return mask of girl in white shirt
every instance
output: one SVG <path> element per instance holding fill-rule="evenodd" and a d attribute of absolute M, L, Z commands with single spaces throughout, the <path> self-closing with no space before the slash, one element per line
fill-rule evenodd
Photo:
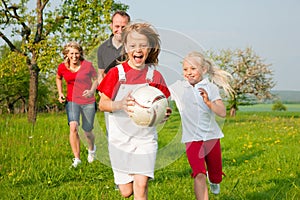
<path fill-rule="evenodd" d="M 214 67 L 212 63 L 199 52 L 191 52 L 183 59 L 183 74 L 184 80 L 177 81 L 169 87 L 171 94 L 171 98 L 175 101 L 181 116 L 182 124 L 182 141 L 186 146 L 186 153 L 191 167 L 193 171 L 192 176 L 194 179 L 194 191 L 197 199 L 208 199 L 208 191 L 206 183 L 206 177 L 208 174 L 211 192 L 217 195 L 220 191 L 220 183 L 222 180 L 222 164 L 220 139 L 224 136 L 215 119 L 215 115 L 222 117 L 226 117 L 226 108 L 223 103 L 220 95 L 218 86 L 222 87 L 227 95 L 233 91 L 229 84 L 230 74 L 218 68 Z"/>

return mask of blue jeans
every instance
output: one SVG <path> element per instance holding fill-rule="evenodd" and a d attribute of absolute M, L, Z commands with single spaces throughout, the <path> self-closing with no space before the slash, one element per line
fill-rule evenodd
<path fill-rule="evenodd" d="M 96 107 L 95 103 L 89 104 L 83 104 L 83 105 L 72 102 L 67 102 L 66 106 L 66 110 L 68 119 L 68 124 L 72 121 L 76 121 L 80 126 L 80 113 L 82 117 L 82 129 L 86 132 L 90 132 L 93 128 L 95 115 L 96 111 Z"/>

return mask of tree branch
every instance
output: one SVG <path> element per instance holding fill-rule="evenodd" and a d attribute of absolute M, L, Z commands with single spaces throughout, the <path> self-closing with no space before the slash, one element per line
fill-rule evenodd
<path fill-rule="evenodd" d="M 8 45 L 11 50 L 11 51 L 15 51 L 16 52 L 21 53 L 21 51 L 17 49 L 15 45 L 0 31 L 0 36 Z"/>
<path fill-rule="evenodd" d="M 64 23 L 65 19 L 69 19 L 69 17 L 67 16 L 58 16 L 55 18 L 55 22 L 54 23 L 50 23 L 46 24 L 46 28 L 45 26 L 46 29 L 45 36 L 47 36 L 54 31 L 53 30 L 52 28 L 56 26 L 59 26 Z"/>
<path fill-rule="evenodd" d="M 45 7 L 45 6 L 48 2 L 49 1 L 45 1 L 45 2 L 43 5 L 41 0 L 37 0 L 37 10 L 36 8 L 37 14 L 37 28 L 34 40 L 34 43 L 36 43 L 40 42 L 42 38 L 43 24 L 43 10 Z"/>
<path fill-rule="evenodd" d="M 4 11 L 7 21 L 6 19 L 6 24 L 8 24 L 10 20 L 10 18 L 16 19 L 22 26 L 22 37 L 25 36 L 26 40 L 28 40 L 31 33 L 31 29 L 23 22 L 22 18 L 18 15 L 17 10 L 20 8 L 14 5 L 8 7 L 4 0 L 2 0 L 2 2 L 4 6 L 5 10 Z M 12 12 L 10 11 L 11 9 L 12 11 Z"/>
<path fill-rule="evenodd" d="M 44 2 L 45 3 L 41 5 L 41 10 L 43 11 L 44 10 L 46 5 L 48 4 L 49 0 L 45 0 Z"/>
<path fill-rule="evenodd" d="M 7 25 L 9 23 L 10 19 L 8 15 L 9 13 L 7 5 L 5 1 L 3 0 L 2 1 L 2 5 L 3 3 L 5 10 L 4 8 L 3 12 L 5 16 L 6 20 L 5 24 Z"/>

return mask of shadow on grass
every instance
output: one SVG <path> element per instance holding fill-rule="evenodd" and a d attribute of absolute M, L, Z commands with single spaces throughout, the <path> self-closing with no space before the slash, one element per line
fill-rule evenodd
<path fill-rule="evenodd" d="M 224 196 L 224 193 L 220 199 L 231 200 L 235 200 L 239 199 L 246 200 L 258 200 L 262 199 L 281 200 L 296 200 L 300 199 L 300 173 L 295 171 L 288 174 L 275 175 L 271 178 L 263 179 L 250 174 L 243 176 L 243 174 L 234 174 L 239 177 L 232 177 L 231 186 L 230 185 L 230 180 L 226 185 L 230 187 Z M 246 173 L 251 171 L 251 166 L 245 168 L 247 163 L 244 163 L 243 160 L 249 160 L 252 158 L 259 156 L 262 152 L 254 153 L 239 157 L 237 162 L 230 166 L 228 171 L 233 170 L 233 174 L 236 171 L 243 171 L 240 169 L 232 169 L 235 167 L 242 167 Z M 252 179 L 248 181 L 243 180 L 246 178 Z M 227 175 L 229 179 L 231 175 L 228 172 Z M 260 176 L 259 172 L 256 176 Z M 250 193 L 248 188 L 251 188 Z M 228 159 L 226 162 L 230 162 Z M 253 178 L 250 177 L 253 176 Z"/>
<path fill-rule="evenodd" d="M 259 150 L 251 153 L 246 153 L 237 157 L 231 158 L 233 157 L 223 157 L 223 165 L 226 166 L 230 167 L 235 166 L 241 166 L 243 164 L 247 164 L 249 162 L 250 164 L 250 160 L 251 160 L 258 157 L 264 153 L 264 151 L 263 150 Z M 228 149 L 227 151 L 229 151 Z"/>
<path fill-rule="evenodd" d="M 274 185 L 274 186 L 267 190 L 259 192 L 247 193 L 245 199 L 265 199 L 292 200 L 296 200 L 300 199 L 300 177 L 298 172 L 297 175 L 293 177 L 289 178 L 279 178 L 281 177 L 271 179 L 269 180 L 263 180 L 263 182 L 257 184 L 264 184 L 264 182 L 268 182 L 268 184 L 270 184 Z"/>

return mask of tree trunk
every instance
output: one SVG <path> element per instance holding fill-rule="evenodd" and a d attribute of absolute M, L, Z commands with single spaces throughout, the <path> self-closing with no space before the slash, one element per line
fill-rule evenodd
<path fill-rule="evenodd" d="M 235 117 L 236 115 L 236 108 L 235 107 L 231 107 L 230 111 L 230 115 L 231 117 Z"/>
<path fill-rule="evenodd" d="M 24 97 L 22 97 L 21 99 L 22 105 L 21 103 L 21 108 L 20 113 L 25 113 L 26 109 L 26 101 Z"/>
<path fill-rule="evenodd" d="M 34 124 L 35 124 L 37 115 L 37 103 L 38 87 L 38 83 L 39 69 L 37 65 L 38 64 L 32 64 L 30 67 L 30 79 L 29 92 L 28 111 L 28 122 Z"/>
<path fill-rule="evenodd" d="M 7 104 L 6 102 L 7 112 L 9 114 L 11 114 L 13 112 L 12 107 L 13 109 L 13 105 L 11 105 L 9 98 L 8 96 L 6 99 Z"/>

